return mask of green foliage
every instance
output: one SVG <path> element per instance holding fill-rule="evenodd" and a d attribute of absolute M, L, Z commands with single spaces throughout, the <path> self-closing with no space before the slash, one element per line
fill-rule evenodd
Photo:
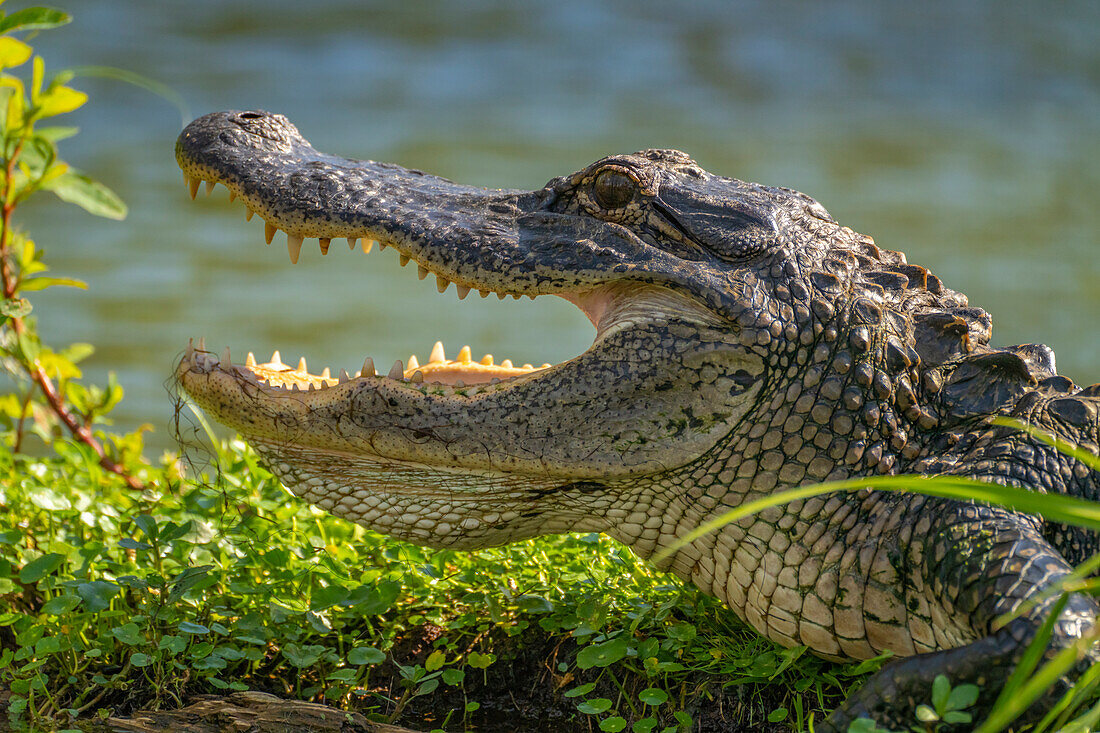
<path fill-rule="evenodd" d="M 575 644 L 554 672 L 580 717 L 592 716 L 600 730 L 686 730 L 700 705 L 732 682 L 785 685 L 788 709 L 801 708 L 803 699 L 838 699 L 852 683 L 853 665 L 835 665 L 778 649 L 745 628 L 718 602 L 651 569 L 621 545 L 593 535 L 553 537 L 473 554 L 423 548 L 389 540 L 290 498 L 247 447 L 235 441 L 222 447 L 223 473 L 187 480 L 175 460 L 147 469 L 149 489 L 135 493 L 113 474 L 90 471 L 81 453 L 36 458 L 0 451 L 0 576 L 8 610 L 0 615 L 0 632 L 13 639 L 0 656 L 0 679 L 24 703 L 14 720 L 46 727 L 135 697 L 146 707 L 178 705 L 185 692 L 263 689 L 365 710 L 390 720 L 416 701 L 454 689 L 465 692 L 527 640 L 554 638 Z M 443 630 L 421 653 L 402 652 L 427 629 Z M 479 701 L 469 697 L 454 714 L 460 717 L 476 712 Z"/>
<path fill-rule="evenodd" d="M 106 415 L 122 398 L 122 389 L 112 378 L 105 389 L 81 384 L 79 362 L 93 353 L 90 344 L 76 344 L 56 351 L 44 344 L 38 333 L 27 294 L 56 286 L 86 287 L 76 279 L 48 275 L 42 249 L 12 222 L 18 207 L 32 196 L 45 190 L 98 216 L 120 219 L 126 216 L 126 207 L 109 188 L 72 168 L 59 157 L 57 143 L 76 133 L 76 128 L 44 125 L 51 118 L 76 110 L 87 102 L 87 95 L 67 85 L 74 72 L 60 71 L 47 80 L 44 62 L 32 46 L 12 34 L 46 30 L 70 22 L 68 14 L 51 8 L 31 7 L 0 15 L 0 197 L 0 365 L 10 376 L 16 388 L 0 398 L 0 426 L 7 444 L 16 451 L 22 450 L 26 434 L 34 434 L 47 446 L 67 434 L 94 452 L 94 461 L 104 469 L 127 476 L 134 487 L 140 484 L 128 463 L 140 460 L 140 434 L 113 442 L 93 432 L 94 426 L 106 422 Z"/>

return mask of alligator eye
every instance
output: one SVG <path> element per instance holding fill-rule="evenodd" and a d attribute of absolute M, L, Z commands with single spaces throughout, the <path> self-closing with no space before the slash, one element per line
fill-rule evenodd
<path fill-rule="evenodd" d="M 605 209 L 615 209 L 623 207 L 632 200 L 637 189 L 636 181 L 627 174 L 614 170 L 605 170 L 598 174 L 594 183 L 594 192 L 598 204 Z"/>

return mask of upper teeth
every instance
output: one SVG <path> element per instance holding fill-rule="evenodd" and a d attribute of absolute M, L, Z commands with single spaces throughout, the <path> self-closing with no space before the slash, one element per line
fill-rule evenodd
<path fill-rule="evenodd" d="M 290 261 L 295 265 L 300 258 L 304 236 L 287 232 L 287 248 Z M 205 189 L 208 195 L 217 183 L 211 180 L 204 181 L 184 173 L 183 178 L 191 197 L 195 198 L 200 187 L 205 183 Z M 422 280 L 430 274 L 436 274 L 437 289 L 441 293 L 445 292 L 452 282 L 447 277 L 433 272 L 425 265 L 417 261 L 418 278 Z M 277 226 L 265 221 L 264 237 L 267 244 L 271 244 L 275 235 L 279 230 Z M 470 292 L 472 286 L 456 284 L 456 292 L 460 300 L 464 299 Z M 328 253 L 331 238 L 319 237 L 319 247 L 323 255 Z M 362 238 L 362 251 L 367 254 L 372 250 L 375 240 Z M 399 253 L 399 259 L 402 267 L 413 260 L 409 254 Z M 246 219 L 250 220 L 256 211 L 245 202 Z M 349 249 L 354 250 L 358 237 L 347 237 Z M 229 189 L 230 202 L 239 196 L 235 190 Z M 485 289 L 478 289 L 479 295 L 484 298 L 492 291 Z M 498 298 L 504 298 L 507 293 L 497 292 Z M 386 248 L 386 243 L 380 243 L 380 251 Z M 512 293 L 513 297 L 519 299 L 521 295 Z"/>
<path fill-rule="evenodd" d="M 445 356 L 442 343 L 437 341 L 431 352 L 426 376 L 415 355 L 409 357 L 407 368 L 399 359 L 387 373 L 388 378 L 424 385 L 427 379 L 431 385 L 440 383 L 430 381 L 432 374 L 445 372 L 447 366 L 473 364 L 470 350 L 467 345 L 461 349 L 456 361 L 448 361 Z M 332 379 L 329 368 L 324 369 L 321 375 L 310 375 L 306 369 L 306 363 L 303 357 L 299 363 L 295 378 L 308 385 L 306 389 L 346 382 L 350 379 L 345 371 L 339 380 Z M 258 365 L 253 354 L 249 353 L 244 367 L 259 369 L 255 374 L 248 370 L 248 376 L 263 378 L 264 373 L 281 373 L 294 371 L 282 362 L 279 352 L 275 351 L 268 363 Z M 304 237 L 287 231 L 287 247 L 290 260 L 295 265 L 300 258 Z M 219 362 L 206 352 L 201 338 L 197 350 L 189 344 L 187 359 L 200 366 L 206 366 L 208 361 Z M 423 263 L 417 262 L 418 278 L 423 280 L 431 273 L 436 275 L 437 290 L 442 294 L 453 282 L 441 274 L 434 273 Z M 520 372 L 535 371 L 529 363 L 518 369 L 506 358 L 495 368 L 503 374 L 509 370 Z M 203 181 L 184 173 L 183 178 L 191 197 L 195 198 Z M 376 240 L 348 236 L 349 249 L 354 250 L 356 242 L 362 239 L 362 251 L 369 254 Z M 376 373 L 373 360 L 367 356 L 357 377 L 375 377 Z M 270 244 L 279 228 L 265 220 L 264 240 Z M 464 299 L 470 292 L 472 286 L 456 284 L 458 299 Z M 228 347 L 220 360 L 221 367 L 231 367 L 232 363 Z M 320 237 L 319 244 L 322 254 L 327 254 L 331 238 Z M 493 367 L 494 359 L 487 353 L 476 366 Z M 400 264 L 404 266 L 413 260 L 409 254 L 399 253 Z M 246 219 L 251 219 L 255 212 L 245 199 Z M 205 189 L 209 195 L 215 185 L 214 181 L 206 180 Z M 453 386 L 460 387 L 468 380 L 455 377 Z M 479 294 L 483 299 L 493 290 L 479 289 Z M 499 376 L 493 376 L 488 383 L 493 384 L 502 382 Z M 237 198 L 238 193 L 230 188 L 230 202 Z M 496 292 L 497 297 L 503 299 L 507 293 Z M 476 370 L 472 369 L 464 376 L 471 377 Z M 381 252 L 388 244 L 379 242 Z M 296 381 L 292 386 L 296 391 L 300 386 Z M 518 375 L 514 374 L 504 378 L 509 379 Z M 281 386 L 270 381 L 270 386 Z M 517 300 L 521 295 L 512 293 Z M 550 367 L 544 363 L 541 368 Z"/>

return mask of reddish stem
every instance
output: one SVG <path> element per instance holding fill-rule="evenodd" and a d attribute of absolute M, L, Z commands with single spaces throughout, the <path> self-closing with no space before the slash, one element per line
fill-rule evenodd
<path fill-rule="evenodd" d="M 106 470 L 121 476 L 132 489 L 143 490 L 145 485 L 137 478 L 129 474 L 123 466 L 109 458 L 102 446 L 95 438 L 88 427 L 80 422 L 70 411 L 45 371 L 36 361 L 29 363 L 19 362 L 40 389 L 51 409 L 77 440 L 89 446 L 99 456 L 99 465 Z M 18 289 L 18 280 L 12 271 L 9 257 L 11 217 L 16 205 L 11 202 L 11 185 L 16 161 L 23 147 L 23 141 L 19 140 L 7 161 L 0 213 L 0 278 L 5 299 L 13 298 Z M 26 330 L 23 318 L 11 316 L 12 327 L 17 336 L 23 335 Z"/>

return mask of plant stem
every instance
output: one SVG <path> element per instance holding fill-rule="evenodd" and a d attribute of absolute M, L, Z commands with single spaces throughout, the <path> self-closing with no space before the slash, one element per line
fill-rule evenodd
<path fill-rule="evenodd" d="M 50 408 L 76 439 L 90 447 L 97 454 L 101 468 L 121 476 L 131 488 L 137 490 L 145 489 L 143 482 L 128 473 L 122 465 L 109 458 L 99 441 L 94 437 L 90 429 L 73 415 L 45 371 L 36 361 L 30 362 L 19 360 L 21 366 L 38 386 Z M 20 138 L 7 160 L 4 175 L 3 190 L 0 194 L 0 276 L 4 299 L 11 299 L 19 291 L 19 277 L 13 272 L 10 258 L 11 228 L 11 218 L 16 205 L 12 200 L 11 188 L 16 162 L 22 150 L 24 141 Z M 11 326 L 17 337 L 25 334 L 26 328 L 22 317 L 10 316 Z"/>

